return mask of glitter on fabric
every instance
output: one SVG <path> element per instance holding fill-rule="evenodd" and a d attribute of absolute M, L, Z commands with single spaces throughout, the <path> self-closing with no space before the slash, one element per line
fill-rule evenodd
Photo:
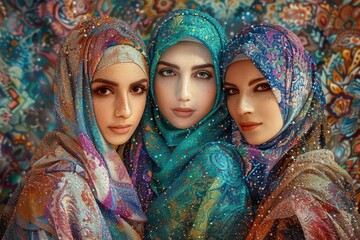
<path fill-rule="evenodd" d="M 252 217 L 252 210 L 249 192 L 243 177 L 243 165 L 237 153 L 231 143 L 231 126 L 224 99 L 220 66 L 220 60 L 227 43 L 224 31 L 218 22 L 210 16 L 198 11 L 185 9 L 171 12 L 162 18 L 155 28 L 149 43 L 150 81 L 149 105 L 145 112 L 142 124 L 142 130 L 135 140 L 138 144 L 131 151 L 133 155 L 130 169 L 148 218 L 148 223 L 145 228 L 145 238 L 152 239 L 187 239 L 208 238 L 223 239 L 244 238 L 250 226 Z M 156 104 L 153 84 L 158 60 L 167 49 L 185 38 L 195 38 L 208 48 L 212 56 L 216 80 L 217 94 L 214 107 L 199 123 L 187 129 L 178 129 L 171 125 L 160 112 Z M 148 185 L 143 183 L 146 178 Z"/>
<path fill-rule="evenodd" d="M 143 56 L 139 54 L 138 50 L 131 46 L 125 45 L 118 45 L 109 48 L 105 50 L 101 59 L 96 69 L 96 72 L 100 71 L 105 68 L 115 63 L 134 63 L 138 65 L 145 74 L 146 76 L 150 75 L 148 73 L 148 68 L 147 63 Z"/>
<path fill-rule="evenodd" d="M 119 155 L 102 137 L 95 118 L 91 94 L 91 80 L 97 66 L 105 50 L 117 45 L 127 45 L 136 50 L 138 57 L 145 59 L 144 44 L 134 31 L 123 21 L 108 17 L 90 19 L 80 23 L 70 32 L 59 53 L 55 81 L 55 97 L 57 120 L 57 129 L 45 136 L 31 162 L 31 168 L 4 210 L 1 220 L 1 233 L 7 229 L 4 235 L 5 239 L 29 238 L 34 239 L 52 238 L 61 239 L 140 239 L 146 218 L 141 209 L 140 203 L 127 171 Z M 115 170 L 109 167 L 116 165 Z M 121 62 L 120 58 L 116 60 Z"/>
<path fill-rule="evenodd" d="M 330 129 L 324 111 L 324 98 L 315 64 L 311 56 L 304 48 L 300 40 L 294 33 L 278 25 L 263 24 L 247 27 L 234 36 L 225 55 L 224 66 L 225 71 L 237 55 L 243 54 L 250 58 L 267 80 L 278 101 L 284 124 L 279 133 L 271 139 L 260 145 L 249 145 L 236 128 L 233 135 L 240 154 L 244 159 L 246 164 L 246 179 L 249 183 L 254 205 L 257 210 L 253 225 L 246 239 L 356 239 L 360 234 L 360 218 L 355 209 L 354 193 L 350 177 L 334 160 L 334 156 L 326 147 L 330 134 Z"/>

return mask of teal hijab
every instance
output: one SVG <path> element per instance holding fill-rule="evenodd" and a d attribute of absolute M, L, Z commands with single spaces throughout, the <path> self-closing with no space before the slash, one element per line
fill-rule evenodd
<path fill-rule="evenodd" d="M 230 142 L 231 140 L 231 127 L 224 99 L 224 94 L 222 90 L 222 79 L 220 67 L 220 60 L 226 46 L 227 40 L 224 29 L 220 25 L 217 20 L 205 13 L 193 10 L 186 9 L 176 10 L 171 12 L 161 19 L 156 26 L 150 39 L 148 48 L 150 65 L 150 86 L 149 103 L 146 108 L 143 119 L 143 126 L 145 147 L 150 157 L 154 162 L 151 187 L 156 193 L 170 186 L 172 182 L 176 179 L 184 168 L 202 149 L 206 144 L 212 142 L 220 140 Z M 215 103 L 211 111 L 195 125 L 187 129 L 179 129 L 173 126 L 160 112 L 155 99 L 154 88 L 154 81 L 157 65 L 160 58 L 165 51 L 180 41 L 189 37 L 194 38 L 206 46 L 211 54 L 215 71 L 217 92 Z"/>

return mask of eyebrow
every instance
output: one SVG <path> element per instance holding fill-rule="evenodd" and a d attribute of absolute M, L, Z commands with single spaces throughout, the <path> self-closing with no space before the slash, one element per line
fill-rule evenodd
<path fill-rule="evenodd" d="M 96 83 L 102 83 L 117 87 L 119 86 L 119 84 L 115 82 L 105 79 L 101 78 L 96 78 L 98 79 L 93 80 L 91 84 Z M 144 78 L 142 79 L 141 79 L 137 81 L 130 84 L 130 86 L 132 86 L 144 83 L 145 81 L 147 84 L 148 80 Z"/>
<path fill-rule="evenodd" d="M 206 64 L 197 65 L 192 67 L 192 70 L 203 69 L 201 68 L 206 68 L 211 67 L 209 68 L 214 68 L 214 65 L 210 63 L 206 63 Z M 158 65 L 160 64 L 168 66 L 176 69 L 180 69 L 181 68 L 177 65 L 164 61 L 160 61 L 159 60 Z"/>
<path fill-rule="evenodd" d="M 224 86 L 227 86 L 236 87 L 236 85 L 232 83 L 230 83 L 224 82 Z"/>
<path fill-rule="evenodd" d="M 163 61 L 159 61 L 158 64 L 159 65 L 160 64 L 164 65 L 177 69 L 179 69 L 179 66 L 176 65 L 168 62 Z"/>
<path fill-rule="evenodd" d="M 267 80 L 265 77 L 260 77 L 255 79 L 254 79 L 249 82 L 248 86 L 251 86 L 255 84 L 264 80 L 268 81 Z M 224 81 L 224 86 L 236 87 L 236 84 L 225 82 Z"/>
<path fill-rule="evenodd" d="M 144 78 L 142 79 L 130 84 L 131 87 L 139 84 L 146 83 L 147 85 L 148 81 L 148 80 Z"/>
<path fill-rule="evenodd" d="M 96 78 L 98 79 L 94 79 L 91 83 L 91 84 L 96 83 L 102 83 L 107 84 L 113 86 L 118 86 L 118 83 L 105 79 L 101 78 Z"/>
<path fill-rule="evenodd" d="M 266 78 L 262 76 L 262 77 L 257 78 L 250 81 L 248 85 L 249 86 L 253 85 L 264 80 L 267 81 L 267 79 Z"/>
<path fill-rule="evenodd" d="M 213 68 L 214 68 L 214 65 L 209 63 L 205 64 L 199 65 L 192 67 L 192 70 L 200 69 L 205 68 L 210 68 L 208 67 Z"/>

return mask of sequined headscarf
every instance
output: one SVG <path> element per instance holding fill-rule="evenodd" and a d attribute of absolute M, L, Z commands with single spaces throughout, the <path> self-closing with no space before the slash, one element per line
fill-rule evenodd
<path fill-rule="evenodd" d="M 259 202 L 265 193 L 276 186 L 275 177 L 298 155 L 308 151 L 325 148 L 330 134 L 330 129 L 324 111 L 324 105 L 325 101 L 321 87 L 321 83 L 316 71 L 316 66 L 311 56 L 304 48 L 299 38 L 292 32 L 279 25 L 267 25 L 249 26 L 235 36 L 229 43 L 229 48 L 225 57 L 224 64 L 224 71 L 241 53 L 252 60 L 255 65 L 266 78 L 278 102 L 284 123 L 282 128 L 276 136 L 264 143 L 256 146 L 248 144 L 238 131 L 235 131 L 234 138 L 240 153 L 247 165 L 246 174 L 253 194 Z"/>
<path fill-rule="evenodd" d="M 149 43 L 150 79 L 150 85 L 149 104 L 145 111 L 143 123 L 144 127 L 144 139 L 146 146 L 146 150 L 155 163 L 153 175 L 154 180 L 152 185 L 153 189 L 168 187 L 181 171 L 196 154 L 201 151 L 202 147 L 207 143 L 226 138 L 230 141 L 230 123 L 224 101 L 224 94 L 221 90 L 222 86 L 220 66 L 221 55 L 226 45 L 227 40 L 224 30 L 217 20 L 205 13 L 194 10 L 186 9 L 172 11 L 162 18 L 155 28 Z M 189 37 L 198 41 L 207 47 L 211 54 L 215 71 L 217 93 L 215 103 L 211 111 L 195 125 L 187 129 L 179 129 L 174 127 L 162 114 L 159 110 L 155 100 L 154 87 L 154 81 L 157 65 L 160 58 L 165 51 L 183 39 Z"/>
<path fill-rule="evenodd" d="M 42 141 L 37 152 L 31 161 L 32 167 L 28 175 L 35 176 L 59 173 L 74 172 L 76 176 L 81 176 L 90 188 L 92 192 L 82 192 L 81 199 L 72 199 L 70 203 L 61 202 L 61 196 L 46 195 L 46 188 L 42 189 L 45 195 L 41 197 L 43 205 L 39 203 L 34 209 L 17 209 L 19 215 L 24 210 L 27 216 L 32 216 L 31 223 L 45 229 L 50 229 L 58 226 L 47 226 L 45 221 L 39 217 L 47 218 L 46 211 L 57 211 L 60 221 L 73 220 L 71 217 L 60 214 L 64 204 L 77 206 L 76 201 L 87 201 L 94 196 L 100 208 L 105 210 L 108 215 L 113 217 L 119 232 L 136 223 L 143 224 L 146 220 L 137 195 L 127 171 L 119 155 L 103 137 L 98 127 L 94 112 L 91 91 L 91 81 L 97 67 L 102 68 L 118 62 L 134 62 L 147 73 L 146 57 L 143 41 L 138 36 L 127 24 L 120 20 L 108 17 L 90 19 L 78 24 L 69 34 L 59 52 L 55 79 L 55 104 L 57 120 L 56 130 L 48 134 Z M 65 191 L 59 183 L 45 185 L 52 192 Z M 59 233 L 57 228 L 57 236 L 70 237 L 71 231 Z M 73 209 L 78 215 L 83 209 Z M 53 202 L 59 202 L 56 206 L 48 205 Z M 60 198 L 53 201 L 48 199 Z M 85 193 L 93 196 L 84 196 Z M 45 215 L 38 216 L 39 212 Z M 104 218 L 98 221 L 103 222 Z"/>

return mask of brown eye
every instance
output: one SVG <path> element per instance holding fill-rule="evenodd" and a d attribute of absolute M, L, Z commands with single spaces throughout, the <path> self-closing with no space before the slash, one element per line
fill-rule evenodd
<path fill-rule="evenodd" d="M 255 91 L 266 91 L 271 90 L 270 85 L 267 83 L 264 83 L 257 85 L 255 89 Z"/>
<path fill-rule="evenodd" d="M 109 88 L 105 86 L 102 86 L 98 87 L 94 89 L 93 90 L 93 94 L 95 94 L 103 96 L 108 95 L 113 93 L 113 91 Z"/>
<path fill-rule="evenodd" d="M 147 90 L 145 86 L 141 85 L 136 85 L 132 87 L 131 88 L 131 92 L 137 94 L 141 94 L 146 92 Z"/>
<path fill-rule="evenodd" d="M 235 88 L 225 88 L 225 91 L 226 95 L 230 96 L 233 95 L 240 93 L 239 92 L 239 90 Z"/>

